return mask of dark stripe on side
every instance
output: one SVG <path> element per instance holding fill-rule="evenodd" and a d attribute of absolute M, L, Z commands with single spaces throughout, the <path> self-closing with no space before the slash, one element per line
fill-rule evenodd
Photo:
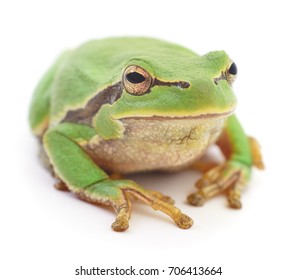
<path fill-rule="evenodd" d="M 190 83 L 183 81 L 167 82 L 162 81 L 155 78 L 153 83 L 152 86 L 152 87 L 155 86 L 174 86 L 179 87 L 184 89 L 190 87 Z"/>
<path fill-rule="evenodd" d="M 98 93 L 91 99 L 88 102 L 84 108 L 80 108 L 75 110 L 71 110 L 67 112 L 66 116 L 63 118 L 61 122 L 71 122 L 84 124 L 91 125 L 92 119 L 97 112 L 98 112 L 102 105 L 107 104 L 113 104 L 116 100 L 120 98 L 123 90 L 121 82 L 119 82 L 115 84 L 108 87 L 102 91 Z"/>
<path fill-rule="evenodd" d="M 100 109 L 102 105 L 107 104 L 112 104 L 121 97 L 123 90 L 122 82 L 121 81 L 117 83 L 108 87 L 102 91 L 98 93 L 91 99 L 88 102 L 84 108 L 80 108 L 75 110 L 71 110 L 67 112 L 66 116 L 63 118 L 61 122 L 68 122 L 79 123 L 88 125 L 92 125 L 92 119 L 95 115 Z M 155 86 L 174 86 L 179 87 L 184 89 L 189 87 L 190 85 L 189 83 L 184 81 L 168 82 L 161 81 L 155 78 L 152 85 L 151 85 L 150 89 Z"/>

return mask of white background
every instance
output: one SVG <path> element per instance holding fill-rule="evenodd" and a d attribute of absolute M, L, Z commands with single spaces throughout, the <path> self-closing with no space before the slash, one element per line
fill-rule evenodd
<path fill-rule="evenodd" d="M 222 266 L 222 276 L 204 276 L 204 279 L 295 279 L 295 204 L 295 134 L 295 38 L 295 7 L 292 1 L 185 1 L 87 1 L 11 1 L 0 3 L 1 50 L 0 54 L 1 116 L 1 152 L 0 156 L 1 172 L 0 212 L 1 218 L 0 279 L 116 279 L 116 277 L 75 277 L 75 269 L 80 267 L 125 268 L 131 265 L 137 268 L 158 268 L 165 271 L 158 279 L 173 279 L 177 277 L 168 276 L 168 266 Z M 37 141 L 31 136 L 28 124 L 28 107 L 33 89 L 44 72 L 63 49 L 76 46 L 89 39 L 116 35 L 141 35 L 157 37 L 179 43 L 192 49 L 201 54 L 218 49 L 225 49 L 238 65 L 239 74 L 234 88 L 240 102 L 236 112 L 248 133 L 257 137 L 261 143 L 267 168 L 263 173 L 254 169 L 253 177 L 243 195 L 243 210 L 237 211 L 227 208 L 225 196 L 214 198 L 201 208 L 192 207 L 186 204 L 185 197 L 194 190 L 193 184 L 201 174 L 188 171 L 172 175 L 140 175 L 133 177 L 146 187 L 159 190 L 175 198 L 177 206 L 194 219 L 195 225 L 189 230 L 180 230 L 165 216 L 139 203 L 133 203 L 133 213 L 128 231 L 124 233 L 113 232 L 110 226 L 116 215 L 108 208 L 94 206 L 81 201 L 70 194 L 57 191 L 52 187 L 54 180 L 40 165 L 37 156 Z M 194 279 L 197 277 L 186 275 L 179 279 Z M 138 279 L 154 279 L 142 276 Z"/>

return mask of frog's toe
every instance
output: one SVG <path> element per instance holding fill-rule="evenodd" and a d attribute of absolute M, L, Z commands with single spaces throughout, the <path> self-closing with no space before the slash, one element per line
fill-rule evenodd
<path fill-rule="evenodd" d="M 116 219 L 116 221 L 112 224 L 112 228 L 113 230 L 118 232 L 122 232 L 128 229 L 129 225 L 128 221 L 126 220 L 120 219 Z"/>
<path fill-rule="evenodd" d="M 241 197 L 240 192 L 238 191 L 231 190 L 228 195 L 227 197 L 228 201 L 230 207 L 234 209 L 240 209 L 242 208 L 242 204 L 240 199 Z"/>
<path fill-rule="evenodd" d="M 161 192 L 155 191 L 150 190 L 149 192 L 155 197 L 159 199 L 164 202 L 168 203 L 172 205 L 174 205 L 175 201 L 170 197 L 162 194 Z"/>
<path fill-rule="evenodd" d="M 240 209 L 242 208 L 242 204 L 241 201 L 237 200 L 230 200 L 228 197 L 228 202 L 230 207 L 233 209 Z"/>
<path fill-rule="evenodd" d="M 204 196 L 198 192 L 190 194 L 187 198 L 188 203 L 194 206 L 203 206 L 206 200 Z"/>
<path fill-rule="evenodd" d="M 127 230 L 129 226 L 129 222 L 128 219 L 127 219 L 120 217 L 121 218 L 117 218 L 113 224 L 112 222 L 112 228 L 114 231 L 121 232 Z"/>
<path fill-rule="evenodd" d="M 69 190 L 67 186 L 64 182 L 59 180 L 60 181 L 57 181 L 54 185 L 54 186 L 57 190 L 64 191 L 69 191 Z"/>
<path fill-rule="evenodd" d="M 162 195 L 162 199 L 160 199 L 152 193 L 148 191 L 145 195 L 143 192 L 143 195 L 142 200 L 145 201 L 146 199 L 146 203 L 151 206 L 154 210 L 158 210 L 166 214 L 171 217 L 178 227 L 182 229 L 186 229 L 190 228 L 193 224 L 193 220 L 188 216 L 180 211 L 180 209 L 179 209 L 170 203 L 167 202 L 163 200 L 163 196 Z"/>
<path fill-rule="evenodd" d="M 183 213 L 179 215 L 175 220 L 175 222 L 179 228 L 183 229 L 187 229 L 189 228 L 193 225 L 193 221 L 190 217 L 185 214 L 183 214 Z"/>
<path fill-rule="evenodd" d="M 127 230 L 129 226 L 129 221 L 131 214 L 131 207 L 130 202 L 129 200 L 125 200 L 127 201 L 117 209 L 117 216 L 115 221 L 112 225 L 112 229 L 115 231 L 120 232 Z"/>
<path fill-rule="evenodd" d="M 163 196 L 162 201 L 163 201 L 172 205 L 176 204 L 175 203 L 175 202 L 171 197 L 167 196 Z"/>

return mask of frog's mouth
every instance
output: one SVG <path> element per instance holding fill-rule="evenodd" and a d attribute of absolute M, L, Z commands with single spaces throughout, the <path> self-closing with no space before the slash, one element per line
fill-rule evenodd
<path fill-rule="evenodd" d="M 223 119 L 228 117 L 234 113 L 234 109 L 232 110 L 220 113 L 208 113 L 196 115 L 184 116 L 162 116 L 158 115 L 146 116 L 137 116 L 120 118 L 119 120 L 127 120 L 131 119 L 136 120 L 148 120 L 153 121 L 153 120 L 157 121 L 184 120 L 188 119 L 189 120 L 196 119 L 196 120 Z"/>

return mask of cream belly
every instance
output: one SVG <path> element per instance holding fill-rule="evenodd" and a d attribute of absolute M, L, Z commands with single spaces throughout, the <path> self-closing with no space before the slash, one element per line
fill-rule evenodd
<path fill-rule="evenodd" d="M 225 116 L 221 117 L 214 117 L 208 118 L 204 117 L 190 118 L 131 118 L 122 120 L 125 128 L 123 139 L 110 140 L 106 141 L 96 136 L 84 147 L 88 153 L 101 168 L 112 172 L 129 173 L 152 170 L 171 170 L 180 169 L 192 163 L 202 156 L 208 147 L 216 141 L 222 131 L 225 119 Z"/>

